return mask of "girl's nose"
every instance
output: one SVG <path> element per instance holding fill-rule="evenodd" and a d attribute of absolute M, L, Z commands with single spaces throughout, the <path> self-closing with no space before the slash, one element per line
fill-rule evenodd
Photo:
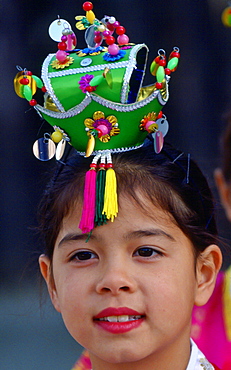
<path fill-rule="evenodd" d="M 101 275 L 96 285 L 96 289 L 97 293 L 101 294 L 109 292 L 113 295 L 117 295 L 123 292 L 127 292 L 132 293 L 136 290 L 137 284 L 133 274 L 127 266 L 117 264 L 117 266 L 107 266 L 101 271 Z"/>

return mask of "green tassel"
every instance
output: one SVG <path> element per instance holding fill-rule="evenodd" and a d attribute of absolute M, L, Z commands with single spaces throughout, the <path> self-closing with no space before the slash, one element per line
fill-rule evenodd
<path fill-rule="evenodd" d="M 103 214 L 104 202 L 105 184 L 106 178 L 106 171 L 104 168 L 100 168 L 100 169 L 97 174 L 96 187 L 96 205 L 95 224 L 98 226 L 102 225 L 106 223 L 106 216 L 107 215 Z"/>

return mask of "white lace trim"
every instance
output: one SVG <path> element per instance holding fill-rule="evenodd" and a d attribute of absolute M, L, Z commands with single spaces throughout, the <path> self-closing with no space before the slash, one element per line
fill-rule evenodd
<path fill-rule="evenodd" d="M 59 112 L 49 110 L 45 108 L 38 104 L 35 107 L 36 110 L 41 112 L 51 117 L 61 119 L 69 118 L 74 116 L 80 113 L 89 105 L 92 100 L 98 103 L 103 106 L 111 109 L 118 112 L 131 112 L 143 107 L 149 103 L 156 98 L 160 99 L 160 93 L 157 89 L 147 98 L 141 101 L 129 104 L 114 103 L 99 96 L 94 94 L 87 94 L 83 101 L 79 104 L 67 111 L 63 111 Z M 163 104 L 167 103 L 163 101 Z"/>
<path fill-rule="evenodd" d="M 104 154 L 104 153 L 109 151 L 112 154 L 121 153 L 137 149 L 141 148 L 144 144 L 143 143 L 141 144 L 136 146 L 126 147 L 110 149 L 100 150 L 92 152 L 92 154 L 90 155 Z M 83 152 L 77 151 L 78 154 L 82 156 L 85 156 L 86 152 Z"/>

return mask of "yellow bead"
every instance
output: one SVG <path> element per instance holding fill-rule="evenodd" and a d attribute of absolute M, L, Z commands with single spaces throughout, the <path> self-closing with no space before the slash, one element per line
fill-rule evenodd
<path fill-rule="evenodd" d="M 86 12 L 86 17 L 89 22 L 89 23 L 93 24 L 93 23 L 95 19 L 95 15 L 93 11 L 91 10 L 90 10 Z"/>
<path fill-rule="evenodd" d="M 52 133 L 51 138 L 55 143 L 59 143 L 62 139 L 63 138 L 63 134 L 59 131 L 56 131 Z"/>

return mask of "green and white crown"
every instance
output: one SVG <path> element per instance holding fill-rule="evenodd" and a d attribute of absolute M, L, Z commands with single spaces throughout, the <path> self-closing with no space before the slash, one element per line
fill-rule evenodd
<path fill-rule="evenodd" d="M 26 98 L 41 116 L 55 129 L 46 142 L 63 143 L 69 142 L 79 152 L 87 156 L 104 150 L 117 151 L 124 151 L 133 149 L 142 145 L 148 133 L 152 133 L 156 152 L 160 151 L 162 147 L 164 138 L 168 130 L 168 123 L 162 112 L 162 108 L 166 103 L 169 97 L 168 86 L 171 72 L 176 69 L 179 58 L 179 48 L 174 48 L 167 60 L 164 50 L 160 49 L 156 57 L 150 65 L 150 73 L 155 77 L 153 82 L 147 86 L 143 86 L 148 54 L 148 47 L 144 44 L 131 44 L 124 28 L 114 17 L 105 16 L 100 21 L 94 16 L 92 3 L 86 1 L 82 6 L 86 12 L 86 16 L 77 16 L 76 27 L 80 30 L 84 30 L 87 47 L 83 49 L 77 49 L 76 37 L 68 22 L 59 18 L 50 25 L 49 32 L 51 37 L 58 42 L 58 51 L 54 54 L 49 54 L 43 63 L 41 79 L 33 75 L 30 71 L 20 70 L 16 76 L 14 81 L 16 93 L 21 97 Z M 44 105 L 40 105 L 33 97 L 37 88 L 41 88 L 44 93 Z M 46 155 L 40 153 L 38 148 L 33 150 L 40 159 L 46 160 Z"/>

